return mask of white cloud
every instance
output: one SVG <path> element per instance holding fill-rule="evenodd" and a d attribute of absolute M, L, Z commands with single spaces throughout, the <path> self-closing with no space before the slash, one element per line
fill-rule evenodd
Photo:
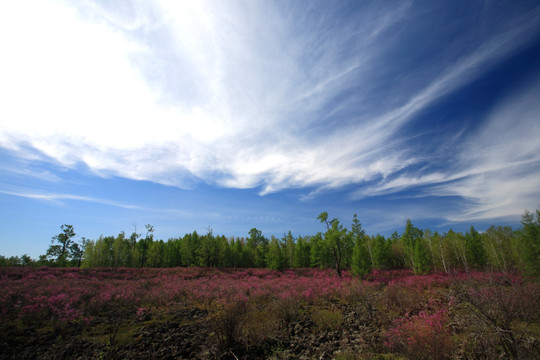
<path fill-rule="evenodd" d="M 313 24 L 301 18 L 294 18 L 267 2 L 189 2 L 164 0 L 153 3 L 109 4 L 104 8 L 91 2 L 75 4 L 62 1 L 38 1 L 30 3 L 12 2 L 0 4 L 0 40 L 4 54 L 0 60 L 0 99 L 0 146 L 21 151 L 29 145 L 66 166 L 83 162 L 96 172 L 186 187 L 194 177 L 227 187 L 246 188 L 262 186 L 262 194 L 290 187 L 332 187 L 384 178 L 382 183 L 363 192 L 363 196 L 393 192 L 411 187 L 448 181 L 449 175 L 435 173 L 388 179 L 391 174 L 417 162 L 399 140 L 398 130 L 423 109 L 480 74 L 487 68 L 525 43 L 532 32 L 530 22 L 523 22 L 488 40 L 473 53 L 457 60 L 424 86 L 402 96 L 407 101 L 391 108 L 360 97 L 335 103 L 334 98 L 353 87 L 362 95 L 372 92 L 371 75 L 377 68 L 379 56 L 386 45 L 383 36 L 398 21 L 407 15 L 408 3 L 394 9 L 372 9 L 361 20 L 332 26 L 330 15 Z M 353 119 L 336 126 L 330 120 L 358 101 L 367 109 Z M 356 52 L 343 56 L 353 39 Z M 447 192 L 465 195 L 465 190 L 447 188 Z"/>
<path fill-rule="evenodd" d="M 142 209 L 141 207 L 134 205 L 103 199 L 93 197 L 70 194 L 54 193 L 43 193 L 24 191 L 10 191 L 0 190 L 0 194 L 26 198 L 45 201 L 50 202 L 60 202 L 63 200 L 71 200 L 89 202 L 107 205 L 121 208 L 130 209 Z"/>
<path fill-rule="evenodd" d="M 540 108 L 538 101 L 540 94 L 540 79 L 533 79 L 524 89 L 508 98 L 488 114 L 484 125 L 477 132 L 469 134 L 467 142 L 455 145 L 456 153 L 454 166 L 443 171 L 431 172 L 427 171 L 422 175 L 406 173 L 383 182 L 363 189 L 356 193 L 357 197 L 373 196 L 393 193 L 417 187 L 416 196 L 455 196 L 466 199 L 466 203 L 454 213 L 448 212 L 444 215 L 450 222 L 459 222 L 510 217 L 516 217 L 525 210 L 538 208 L 540 204 L 540 189 L 538 185 L 540 177 L 540 128 L 539 118 Z"/>
<path fill-rule="evenodd" d="M 540 79 L 532 79 L 530 84 L 495 108 L 488 117 L 486 126 L 471 136 L 460 153 L 459 165 L 463 170 L 463 180 L 442 186 L 439 190 L 444 194 L 463 196 L 471 201 L 470 209 L 459 216 L 455 215 L 454 218 L 471 219 L 486 219 L 521 214 L 524 210 L 537 208 L 540 204 L 540 189 L 538 185 L 540 177 L 540 126 L 539 118 L 540 106 L 538 99 L 540 95 Z"/>
<path fill-rule="evenodd" d="M 306 45 L 295 40 L 288 23 L 269 4 L 158 2 L 161 7 L 156 25 L 148 18 L 131 16 L 132 24 L 122 12 L 104 11 L 92 3 L 78 10 L 61 1 L 49 2 L 39 1 L 34 12 L 28 13 L 26 4 L 3 4 L 1 32 L 6 54 L 0 64 L 2 80 L 0 95 L 6 105 L 0 110 L 1 146 L 15 149 L 26 143 L 68 167 L 82 161 L 95 171 L 183 186 L 182 179 L 188 174 L 227 186 L 246 187 L 266 184 L 266 192 L 289 186 L 342 183 L 344 178 L 362 179 L 381 169 L 368 162 L 365 169 L 355 170 L 356 164 L 349 158 L 358 152 L 357 139 L 317 136 L 309 139 L 301 135 L 314 119 L 308 118 L 342 88 L 344 78 L 361 67 L 365 59 L 355 59 L 344 68 L 331 51 L 312 69 L 303 69 L 299 59 Z M 195 95 L 165 101 L 164 89 L 150 80 L 152 65 L 165 50 L 172 54 L 165 64 L 185 76 L 175 88 L 185 86 Z M 144 38 L 134 36 L 133 30 L 143 28 L 146 36 L 153 31 L 160 31 L 160 37 L 173 39 L 157 50 Z M 388 14 L 377 28 L 377 34 L 392 23 Z M 302 41 L 315 42 L 317 34 L 306 34 Z M 328 38 L 320 47 L 333 46 L 334 38 Z M 378 164 L 393 162 L 394 155 L 383 159 Z M 224 174 L 224 178 L 213 178 L 215 173 Z M 367 134 L 362 139 L 377 139 Z"/>

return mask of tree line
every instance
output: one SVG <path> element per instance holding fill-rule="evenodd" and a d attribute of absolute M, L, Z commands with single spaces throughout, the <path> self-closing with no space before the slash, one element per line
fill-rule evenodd
<path fill-rule="evenodd" d="M 540 210 L 533 213 L 526 211 L 522 216 L 521 227 L 515 230 L 508 226 L 492 226 L 481 234 L 472 225 L 466 233 L 450 231 L 442 234 L 418 228 L 408 219 L 402 233 L 395 232 L 389 237 L 366 234 L 358 218 L 354 214 L 349 231 L 337 218 L 330 219 L 327 212 L 322 212 L 317 218 L 321 223 L 321 231 L 314 235 L 294 237 L 290 231 L 281 238 L 266 237 L 256 227 L 250 230 L 247 237 L 227 237 L 223 235 L 215 235 L 211 229 L 201 235 L 195 231 L 166 241 L 154 239 L 154 227 L 148 224 L 144 235 L 135 231 L 129 237 L 124 231 L 115 236 L 101 236 L 95 240 L 82 239 L 78 242 L 73 239 L 76 235 L 72 225 L 61 225 L 62 232 L 52 238 L 52 243 L 46 253 L 35 260 L 26 255 L 7 258 L 0 255 L 0 266 L 70 266 L 90 268 L 95 267 L 187 267 L 192 266 L 241 268 L 256 267 L 276 269 L 317 267 L 335 269 L 339 275 L 346 269 L 359 276 L 366 276 L 373 269 L 399 269 L 408 268 L 418 274 L 434 271 L 450 272 L 456 270 L 490 269 L 505 272 L 518 270 L 534 274 L 540 274 Z"/>

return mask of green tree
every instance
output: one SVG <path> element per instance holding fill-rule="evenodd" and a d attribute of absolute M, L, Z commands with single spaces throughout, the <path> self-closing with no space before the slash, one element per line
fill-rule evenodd
<path fill-rule="evenodd" d="M 311 266 L 311 251 L 310 244 L 307 238 L 299 236 L 296 243 L 295 258 L 294 263 L 294 267 L 306 268 Z"/>
<path fill-rule="evenodd" d="M 200 238 L 197 232 L 193 230 L 193 233 L 185 235 L 182 240 L 181 246 L 182 260 L 183 266 L 196 266 L 198 263 L 200 247 Z"/>
<path fill-rule="evenodd" d="M 487 260 L 487 254 L 483 244 L 482 237 L 474 227 L 475 226 L 471 226 L 469 231 L 465 235 L 465 239 L 467 255 L 470 262 L 469 265 L 473 266 L 479 269 L 483 268 L 486 264 Z"/>
<path fill-rule="evenodd" d="M 219 251 L 220 255 L 219 260 L 219 266 L 222 267 L 232 267 L 234 262 L 233 259 L 233 252 L 231 246 L 232 245 L 227 239 L 224 235 L 220 236 L 219 236 L 215 239 L 218 241 L 219 247 Z"/>
<path fill-rule="evenodd" d="M 369 274 L 372 268 L 369 253 L 364 242 L 356 241 L 353 246 L 352 261 L 352 270 L 353 274 L 358 276 L 362 278 Z"/>
<path fill-rule="evenodd" d="M 333 258 L 335 268 L 339 277 L 342 277 L 342 268 L 344 260 L 349 256 L 354 244 L 351 237 L 346 228 L 342 226 L 337 218 L 328 221 L 328 212 L 322 212 L 317 218 L 321 223 L 325 224 L 327 230 L 324 235 L 325 242 L 327 245 L 327 249 L 329 249 Z"/>
<path fill-rule="evenodd" d="M 128 241 L 129 245 L 129 247 L 128 245 L 129 250 L 127 254 L 126 263 L 127 266 L 135 267 L 139 266 L 140 259 L 140 255 L 137 246 L 138 239 L 141 237 L 141 233 L 137 233 L 136 227 L 134 224 L 134 228 L 135 227 L 133 232 L 130 236 Z"/>
<path fill-rule="evenodd" d="M 23 254 L 20 259 L 21 265 L 24 266 L 32 266 L 36 263 L 35 262 L 29 255 L 25 254 Z"/>
<path fill-rule="evenodd" d="M 510 226 L 491 226 L 485 233 L 483 237 L 487 256 L 491 264 L 500 271 L 506 273 L 516 264 L 523 265 L 523 257 L 517 242 L 517 236 Z"/>
<path fill-rule="evenodd" d="M 76 242 L 73 241 L 70 245 L 69 249 L 71 256 L 73 266 L 80 267 L 81 267 L 83 257 L 85 249 L 89 241 L 84 237 L 82 237 L 81 242 L 80 244 Z"/>
<path fill-rule="evenodd" d="M 282 249 L 281 245 L 278 239 L 272 236 L 269 244 L 267 256 L 266 261 L 267 265 L 270 269 L 282 271 L 285 266 L 285 260 Z"/>
<path fill-rule="evenodd" d="M 177 267 L 182 265 L 181 252 L 180 247 L 181 243 L 180 239 L 171 238 L 165 243 L 164 256 L 164 267 Z"/>
<path fill-rule="evenodd" d="M 523 214 L 521 222 L 523 226 L 521 233 L 521 240 L 525 255 L 524 259 L 527 271 L 533 274 L 540 274 L 540 210 L 536 210 L 536 219 L 531 212 L 527 211 Z"/>
<path fill-rule="evenodd" d="M 152 241 L 149 245 L 147 255 L 147 260 L 148 266 L 156 268 L 163 267 L 164 263 L 165 244 L 163 240 L 159 240 L 157 241 Z"/>
<path fill-rule="evenodd" d="M 445 273 L 449 272 L 448 260 L 448 256 L 447 244 L 442 236 L 436 231 L 431 238 L 432 250 L 433 255 L 434 253 L 434 263 L 440 263 Z"/>
<path fill-rule="evenodd" d="M 316 235 L 310 238 L 310 262 L 311 266 L 321 268 L 327 268 L 331 266 L 331 255 L 323 236 L 319 231 Z"/>
<path fill-rule="evenodd" d="M 292 268 L 294 267 L 295 260 L 296 246 L 296 242 L 290 230 L 287 235 L 285 235 L 283 239 L 283 243 L 285 244 L 284 253 L 284 259 L 286 264 L 285 267 Z"/>
<path fill-rule="evenodd" d="M 393 268 L 404 268 L 407 262 L 403 243 L 401 239 L 403 237 L 395 230 L 387 240 L 391 251 L 391 261 L 392 259 L 391 266 Z"/>
<path fill-rule="evenodd" d="M 386 269 L 391 268 L 393 263 L 392 258 L 392 251 L 391 242 L 386 240 L 383 235 L 377 234 L 376 236 L 372 237 L 371 241 L 373 244 L 373 255 L 374 267 L 382 269 Z"/>
<path fill-rule="evenodd" d="M 70 247 L 73 241 L 73 237 L 77 236 L 76 235 L 73 226 L 65 224 L 61 226 L 62 231 L 60 234 L 53 236 L 51 243 L 59 243 L 56 245 L 51 245 L 47 251 L 47 257 L 50 259 L 54 259 L 53 261 L 57 264 L 63 266 L 67 265 L 68 258 L 70 257 Z"/>
<path fill-rule="evenodd" d="M 415 255 L 416 251 L 417 243 L 421 241 L 423 237 L 423 233 L 421 229 L 418 228 L 413 225 L 410 219 L 407 219 L 406 224 L 405 230 L 401 237 L 401 241 L 403 245 L 403 250 L 406 256 L 407 261 L 410 268 L 414 271 L 416 267 L 415 261 L 421 259 L 417 259 Z M 419 254 L 425 254 L 425 251 L 420 250 Z"/>
<path fill-rule="evenodd" d="M 232 239 L 232 250 L 231 248 L 232 256 L 232 261 L 231 266 L 235 268 L 238 268 L 247 267 L 247 262 L 245 252 L 244 241 L 242 237 L 242 239 L 237 237 L 236 239 Z"/>
<path fill-rule="evenodd" d="M 200 250 L 199 254 L 200 258 L 199 264 L 206 267 L 215 267 L 219 266 L 220 256 L 220 244 L 218 240 L 214 237 L 212 229 L 208 229 L 208 233 L 200 238 Z"/>
<path fill-rule="evenodd" d="M 140 267 L 144 267 L 147 261 L 148 251 L 150 245 L 153 241 L 153 237 L 154 227 L 149 224 L 145 225 L 145 226 L 147 230 L 146 236 L 137 243 L 137 246 L 139 250 L 140 256 Z"/>
<path fill-rule="evenodd" d="M 362 278 L 369 274 L 373 266 L 373 254 L 370 250 L 367 237 L 358 219 L 356 214 L 354 214 L 350 235 L 354 244 L 352 252 L 351 266 L 353 274 L 361 277 Z"/>
<path fill-rule="evenodd" d="M 423 239 L 418 239 L 415 243 L 414 256 L 413 269 L 415 274 L 423 274 L 427 273 L 430 269 L 430 264 L 428 252 L 425 244 L 424 243 Z"/>
<path fill-rule="evenodd" d="M 255 228 L 251 228 L 249 232 L 249 237 L 247 240 L 247 249 L 249 257 L 248 258 L 251 265 L 249 266 L 262 267 L 266 267 L 266 255 L 268 248 L 269 240 L 262 235 L 262 231 Z"/>
<path fill-rule="evenodd" d="M 454 263 L 458 266 L 462 266 L 467 273 L 469 272 L 469 261 L 467 252 L 467 248 L 465 238 L 463 234 L 454 232 L 451 228 L 445 235 L 445 240 L 449 243 L 451 247 L 453 252 L 453 256 L 455 260 Z"/>
<path fill-rule="evenodd" d="M 128 265 L 127 263 L 127 259 L 129 251 L 129 241 L 125 237 L 125 233 L 122 231 L 116 238 L 112 244 L 113 260 L 113 265 L 116 270 L 120 266 L 124 266 Z"/>

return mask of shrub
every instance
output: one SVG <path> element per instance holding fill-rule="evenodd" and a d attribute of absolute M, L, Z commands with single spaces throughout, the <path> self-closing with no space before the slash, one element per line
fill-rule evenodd
<path fill-rule="evenodd" d="M 338 330 L 342 328 L 343 320 L 343 316 L 342 312 L 338 309 L 314 309 L 312 315 L 312 319 L 316 327 L 321 331 L 327 330 L 328 331 L 334 331 Z"/>
<path fill-rule="evenodd" d="M 448 359 L 452 354 L 453 350 L 450 332 L 447 325 L 448 321 L 446 310 L 442 309 L 433 314 L 429 314 L 422 310 L 418 315 L 408 316 L 395 320 L 393 326 L 387 333 L 387 338 L 385 343 L 390 350 L 402 353 L 413 359 Z"/>
<path fill-rule="evenodd" d="M 423 300 L 422 291 L 416 288 L 409 288 L 397 283 L 392 283 L 385 288 L 383 293 L 384 297 L 383 301 L 389 310 L 399 313 L 399 314 L 409 312 L 409 313 L 418 311 Z"/>
<path fill-rule="evenodd" d="M 278 339 L 282 334 L 281 320 L 265 308 L 261 307 L 251 309 L 246 315 L 241 331 L 241 341 L 249 348 L 260 348 L 270 341 Z"/>
<path fill-rule="evenodd" d="M 281 296 L 272 303 L 271 307 L 271 311 L 277 315 L 281 319 L 285 325 L 287 325 L 299 319 L 301 312 L 301 302 L 299 296 Z"/>
<path fill-rule="evenodd" d="M 531 331 L 529 325 L 540 319 L 540 285 L 515 278 L 511 279 L 494 277 L 488 280 L 478 281 L 472 280 L 464 282 L 456 282 L 452 288 L 453 293 L 465 312 L 464 317 L 468 317 L 483 329 L 477 332 L 476 344 L 493 343 L 493 338 L 498 338 L 499 345 L 507 358 L 540 358 L 540 346 Z"/>
<path fill-rule="evenodd" d="M 229 351 L 239 344 L 243 326 L 246 322 L 247 302 L 243 301 L 231 301 L 229 302 L 214 302 L 211 306 L 211 312 L 209 322 L 211 328 L 217 338 L 218 344 L 218 351 Z"/>
<path fill-rule="evenodd" d="M 354 305 L 358 305 L 364 308 L 367 312 L 369 320 L 373 320 L 376 309 L 376 305 L 380 300 L 380 284 L 372 283 L 365 281 L 356 280 L 351 282 L 348 288 L 348 292 L 346 295 L 346 299 L 348 303 Z"/>

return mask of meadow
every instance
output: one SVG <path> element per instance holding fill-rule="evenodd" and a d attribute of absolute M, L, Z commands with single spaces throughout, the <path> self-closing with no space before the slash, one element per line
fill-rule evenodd
<path fill-rule="evenodd" d="M 265 269 L 171 268 L 87 268 L 0 268 L 0 359 L 120 358 L 125 359 L 161 358 L 166 359 L 422 359 L 491 359 L 496 358 L 529 359 L 540 358 L 540 284 L 521 275 L 492 272 L 459 272 L 416 275 L 410 270 L 373 270 L 363 281 L 345 271 L 340 278 L 331 269 L 292 269 L 281 271 Z"/>

